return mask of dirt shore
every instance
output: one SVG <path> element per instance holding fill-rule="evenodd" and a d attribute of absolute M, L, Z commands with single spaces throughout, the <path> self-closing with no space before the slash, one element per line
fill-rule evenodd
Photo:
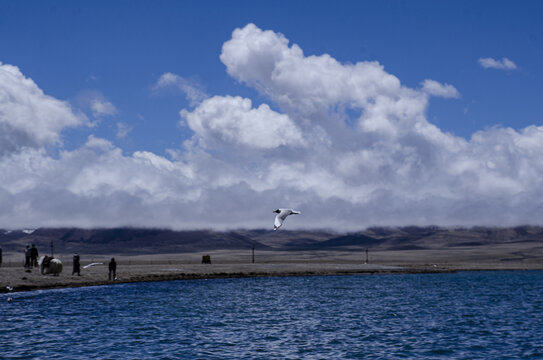
<path fill-rule="evenodd" d="M 251 252 L 229 251 L 215 251 L 211 253 L 212 265 L 201 264 L 202 254 L 198 253 L 180 254 L 163 254 L 132 256 L 115 255 L 117 263 L 117 281 L 108 281 L 108 264 L 110 256 L 87 254 L 81 254 L 81 267 L 93 262 L 104 263 L 81 270 L 81 276 L 72 275 L 72 254 L 58 254 L 64 265 L 63 271 L 59 276 L 41 275 L 38 269 L 24 270 L 19 254 L 7 254 L 0 270 L 0 292 L 23 291 L 56 288 L 89 286 L 135 282 L 214 278 L 282 276 L 406 273 L 433 273 L 472 270 L 543 270 L 543 261 L 539 256 L 535 257 L 514 256 L 504 257 L 491 252 L 479 253 L 471 251 L 467 252 L 460 250 L 443 252 L 438 250 L 373 252 L 369 254 L 368 264 L 364 253 L 348 251 L 310 252 L 291 252 L 269 251 L 257 253 L 253 264 Z"/>

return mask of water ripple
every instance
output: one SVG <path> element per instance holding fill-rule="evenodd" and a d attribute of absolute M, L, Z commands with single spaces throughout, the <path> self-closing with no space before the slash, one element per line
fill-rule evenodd
<path fill-rule="evenodd" d="M 130 284 L 9 294 L 14 300 L 8 304 L 6 294 L 0 296 L 0 357 L 16 359 L 44 358 L 63 359 L 106 358 L 213 359 L 382 359 L 420 358 L 437 359 L 543 358 L 543 341 L 540 335 L 543 328 L 543 272 L 492 272 L 426 275 L 400 275 L 227 279 Z"/>

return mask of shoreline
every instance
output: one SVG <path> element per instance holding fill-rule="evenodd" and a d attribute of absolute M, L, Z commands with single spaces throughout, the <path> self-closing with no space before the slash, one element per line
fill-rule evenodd
<path fill-rule="evenodd" d="M 269 264 L 221 264 L 213 265 L 191 264 L 183 264 L 173 268 L 169 265 L 127 265 L 117 269 L 118 280 L 112 281 L 107 280 L 108 273 L 107 266 L 96 266 L 82 271 L 82 276 L 73 276 L 66 272 L 71 271 L 70 267 L 58 276 L 46 275 L 41 275 L 38 269 L 33 269 L 30 273 L 20 268 L 0 268 L 0 294 L 55 289 L 123 284 L 145 282 L 158 282 L 167 281 L 239 278 L 316 276 L 361 275 L 396 274 L 429 274 L 452 273 L 463 271 L 496 271 L 543 270 L 542 266 L 507 266 L 475 266 L 427 265 L 415 265 L 411 264 L 402 266 L 370 264 L 337 264 L 332 263 L 322 264 L 281 263 L 281 264 L 267 263 Z M 14 290 L 7 290 L 9 285 Z"/>
<path fill-rule="evenodd" d="M 63 262 L 63 271 L 59 276 L 41 275 L 37 268 L 30 270 L 24 269 L 20 254 L 6 254 L 4 266 L 0 267 L 0 293 L 9 293 L 8 286 L 15 291 L 29 291 L 60 288 L 68 288 L 142 282 L 234 278 L 271 277 L 382 274 L 424 274 L 449 273 L 461 271 L 526 270 L 543 270 L 543 247 L 532 248 L 520 251 L 517 244 L 509 244 L 498 247 L 441 249 L 398 251 L 373 251 L 368 254 L 360 251 L 300 251 L 296 252 L 274 251 L 258 251 L 253 258 L 251 251 L 231 250 L 216 250 L 208 252 L 140 254 L 142 255 L 116 254 L 109 255 L 86 253 L 81 254 L 81 276 L 71 275 L 73 254 L 60 253 L 55 255 Z M 108 281 L 108 263 L 114 256 L 117 263 L 117 281 Z M 202 264 L 202 255 L 210 255 L 212 264 Z M 96 262 L 103 263 L 85 269 L 84 266 Z"/>

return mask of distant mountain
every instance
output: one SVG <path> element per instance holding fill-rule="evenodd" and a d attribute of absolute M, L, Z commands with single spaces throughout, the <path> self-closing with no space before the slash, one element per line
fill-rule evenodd
<path fill-rule="evenodd" d="M 36 244 L 41 253 L 49 253 L 52 241 L 56 253 L 135 254 L 178 253 L 225 249 L 248 249 L 253 247 L 262 250 L 270 249 L 291 251 L 310 250 L 343 250 L 368 248 L 375 250 L 437 249 L 521 242 L 543 242 L 543 227 L 523 226 L 508 228 L 476 227 L 470 228 L 441 228 L 436 226 L 424 227 L 408 227 L 375 227 L 359 232 L 341 234 L 329 231 L 289 231 L 285 230 L 275 231 L 260 229 L 219 232 L 210 230 L 175 231 L 164 229 L 118 228 L 110 229 L 40 228 L 33 231 L 21 230 L 14 231 L 0 230 L 0 247 L 6 252 L 22 252 L 26 244 Z"/>
<path fill-rule="evenodd" d="M 385 240 L 367 236 L 361 233 L 357 233 L 334 237 L 328 240 L 306 244 L 300 244 L 295 242 L 291 242 L 285 245 L 291 249 L 308 250 L 322 250 L 341 249 L 354 247 L 361 248 L 374 247 L 382 244 Z"/>
<path fill-rule="evenodd" d="M 55 253 L 83 253 L 106 254 L 110 253 L 133 254 L 178 253 L 222 249 L 246 249 L 250 248 L 265 249 L 269 247 L 237 232 L 216 232 L 208 230 L 182 231 L 177 231 L 158 229 L 121 228 L 109 229 L 54 229 L 46 228 L 37 230 L 31 234 L 18 231 L 9 232 L 0 230 L 0 246 L 5 251 L 23 251 L 26 244 L 35 244 L 41 252 L 49 253 L 51 242 L 53 242 Z"/>

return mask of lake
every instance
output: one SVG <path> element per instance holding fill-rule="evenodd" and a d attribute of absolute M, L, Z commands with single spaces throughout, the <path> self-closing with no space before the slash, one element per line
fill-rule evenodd
<path fill-rule="evenodd" d="M 224 279 L 139 283 L 69 289 L 48 290 L 0 295 L 0 357 L 14 359 L 46 358 L 51 359 L 140 359 L 145 358 L 168 359 L 399 359 L 403 358 L 450 359 L 543 359 L 543 270 L 542 271 L 466 272 L 445 274 L 366 275 Z"/>

